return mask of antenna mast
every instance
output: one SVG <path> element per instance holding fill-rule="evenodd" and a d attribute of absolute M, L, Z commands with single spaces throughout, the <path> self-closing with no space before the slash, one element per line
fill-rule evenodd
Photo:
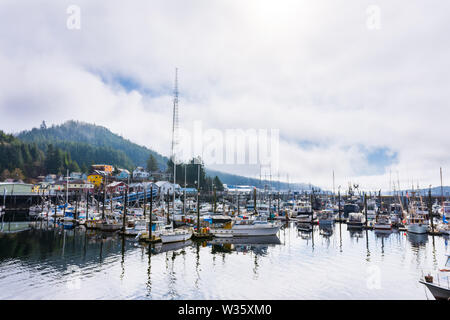
<path fill-rule="evenodd" d="M 174 172 L 173 177 L 173 214 L 175 213 L 175 202 L 176 194 L 175 190 L 176 180 L 176 153 L 175 149 L 178 144 L 178 131 L 179 127 L 178 112 L 178 77 L 177 79 L 178 72 L 178 68 L 175 68 L 175 80 L 174 87 L 173 110 L 173 119 L 172 134 L 171 157 L 173 164 L 173 168 Z"/>

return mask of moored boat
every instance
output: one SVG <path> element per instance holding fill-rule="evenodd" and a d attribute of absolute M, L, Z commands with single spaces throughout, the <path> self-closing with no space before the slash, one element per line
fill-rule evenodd
<path fill-rule="evenodd" d="M 436 300 L 443 300 L 450 301 L 450 287 L 449 283 L 450 273 L 450 256 L 448 253 L 446 256 L 447 260 L 444 268 L 440 269 L 437 275 L 438 278 L 436 283 L 434 277 L 429 274 L 421 279 L 420 278 L 419 282 L 425 285 L 433 295 Z"/>
<path fill-rule="evenodd" d="M 171 229 L 162 231 L 159 236 L 161 240 L 162 243 L 168 243 L 184 241 L 188 240 L 191 238 L 193 233 L 192 228 L 186 229 L 188 228 L 181 228 L 177 229 Z"/>

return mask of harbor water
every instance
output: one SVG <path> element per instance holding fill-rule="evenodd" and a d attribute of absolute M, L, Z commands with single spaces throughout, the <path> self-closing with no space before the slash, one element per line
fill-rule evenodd
<path fill-rule="evenodd" d="M 444 265 L 449 239 L 441 236 L 415 235 L 397 231 L 382 233 L 371 231 L 349 231 L 346 224 L 336 224 L 333 228 L 325 229 L 315 226 L 313 232 L 299 232 L 293 222 L 282 227 L 277 236 L 221 239 L 152 245 L 137 242 L 132 238 L 124 238 L 118 234 L 86 230 L 80 227 L 70 230 L 60 228 L 48 230 L 34 229 L 0 234 L 0 299 L 345 299 L 434 299 L 424 286 L 418 282 L 423 273 L 435 271 Z"/>

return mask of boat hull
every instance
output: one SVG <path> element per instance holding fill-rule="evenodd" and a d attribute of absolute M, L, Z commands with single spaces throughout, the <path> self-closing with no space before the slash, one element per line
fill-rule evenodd
<path fill-rule="evenodd" d="M 252 225 L 252 227 L 246 226 L 244 226 L 234 225 L 232 229 L 231 229 L 233 233 L 233 236 L 257 236 L 276 235 L 277 233 L 281 227 L 281 225 L 273 225 L 269 226 L 263 225 Z"/>
<path fill-rule="evenodd" d="M 448 288 L 442 287 L 432 283 L 430 283 L 420 280 L 419 282 L 425 285 L 433 295 L 434 296 L 436 300 L 447 300 L 447 302 L 450 298 L 450 288 Z"/>
<path fill-rule="evenodd" d="M 426 234 L 428 230 L 428 225 L 422 224 L 410 224 L 405 226 L 408 232 L 419 234 Z"/>
<path fill-rule="evenodd" d="M 168 243 L 179 242 L 189 240 L 192 236 L 192 232 L 187 232 L 189 233 L 170 234 L 160 234 L 160 238 L 162 243 Z"/>
<path fill-rule="evenodd" d="M 391 230 L 392 228 L 391 224 L 375 223 L 373 227 L 376 230 Z"/>

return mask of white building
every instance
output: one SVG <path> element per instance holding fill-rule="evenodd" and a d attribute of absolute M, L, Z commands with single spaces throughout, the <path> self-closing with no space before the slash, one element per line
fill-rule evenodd
<path fill-rule="evenodd" d="M 143 167 L 137 167 L 133 172 L 133 179 L 141 180 L 148 179 L 150 177 L 150 173 L 146 171 Z"/>

